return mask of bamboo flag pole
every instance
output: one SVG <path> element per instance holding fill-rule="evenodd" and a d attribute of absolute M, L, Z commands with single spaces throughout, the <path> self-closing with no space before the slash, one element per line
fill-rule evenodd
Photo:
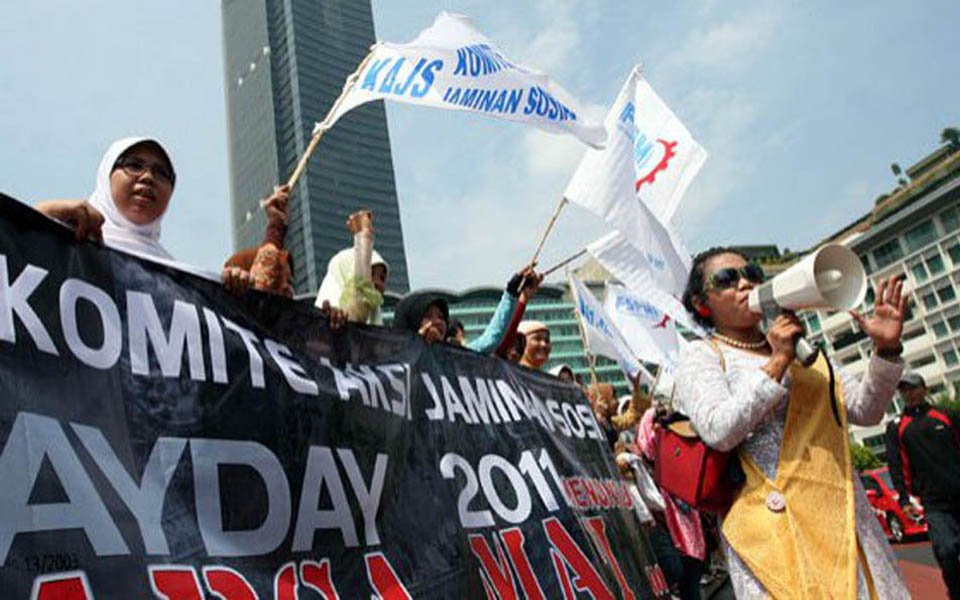
<path fill-rule="evenodd" d="M 534 254 L 529 264 L 532 268 L 536 264 L 547 237 L 551 231 L 560 213 L 568 201 L 565 197 L 562 197 L 557 206 L 547 226 L 541 235 Z"/>
<path fill-rule="evenodd" d="M 309 144 L 292 174 L 289 179 L 286 185 L 292 190 L 305 169 L 310 158 L 317 147 L 325 131 L 330 128 L 328 121 L 336 112 L 347 95 L 353 88 L 360 74 L 373 56 L 374 52 L 372 48 L 371 50 L 358 65 L 357 69 L 346 78 L 345 83 L 340 95 L 333 104 L 327 114 L 316 129 L 316 133 L 312 137 Z"/>
<path fill-rule="evenodd" d="M 651 399 L 654 397 L 654 391 L 660 379 L 661 375 L 663 371 L 663 367 L 660 363 L 657 366 L 657 371 L 649 390 L 649 395 Z"/>
<path fill-rule="evenodd" d="M 593 354 L 588 352 L 588 362 L 590 371 L 591 379 L 591 383 L 592 387 L 596 390 L 595 393 L 599 395 L 598 383 L 598 379 L 596 373 L 595 367 L 596 361 L 596 356 Z"/>
<path fill-rule="evenodd" d="M 566 265 L 587 253 L 587 249 L 584 248 L 543 272 L 541 276 L 545 277 L 549 275 Z"/>

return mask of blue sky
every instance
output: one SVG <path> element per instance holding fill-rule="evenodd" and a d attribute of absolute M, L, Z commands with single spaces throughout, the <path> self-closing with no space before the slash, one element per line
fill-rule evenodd
<path fill-rule="evenodd" d="M 465 14 L 513 60 L 548 72 L 594 113 L 602 116 L 634 62 L 642 61 L 647 78 L 711 154 L 679 210 L 674 224 L 691 250 L 732 243 L 774 243 L 802 249 L 867 211 L 876 197 L 894 186 L 889 163 L 909 164 L 937 147 L 942 127 L 960 124 L 960 62 L 956 57 L 956 23 L 960 22 L 960 4 L 954 1 L 902 2 L 596 2 L 561 0 L 525 2 L 408 2 L 373 0 L 378 38 L 393 41 L 411 40 L 441 9 Z M 0 191 L 31 203 L 46 198 L 87 196 L 100 155 L 114 138 L 140 133 L 156 135 L 168 143 L 178 171 L 178 187 L 164 227 L 163 243 L 181 260 L 215 271 L 231 252 L 219 1 L 172 0 L 162 3 L 34 1 L 0 6 Z M 450 111 L 389 103 L 388 119 L 412 285 L 460 288 L 501 282 L 528 258 L 585 147 L 572 137 L 551 135 L 516 124 Z M 575 206 L 565 210 L 543 253 L 545 267 L 605 233 L 599 219 Z"/>

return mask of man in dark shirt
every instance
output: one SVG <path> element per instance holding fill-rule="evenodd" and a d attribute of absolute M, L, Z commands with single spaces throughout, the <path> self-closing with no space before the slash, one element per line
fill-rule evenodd
<path fill-rule="evenodd" d="M 924 508 L 933 550 L 952 600 L 960 600 L 960 414 L 953 410 L 933 407 L 927 402 L 925 382 L 918 373 L 905 373 L 897 385 L 905 404 L 902 415 L 888 425 L 886 433 L 886 453 L 892 479 L 899 495 L 899 502 L 905 515 L 916 520 L 920 512 L 910 503 L 910 494 L 918 496 Z"/>

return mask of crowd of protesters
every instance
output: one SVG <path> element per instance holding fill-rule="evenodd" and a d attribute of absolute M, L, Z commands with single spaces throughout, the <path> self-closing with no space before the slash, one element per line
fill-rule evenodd
<path fill-rule="evenodd" d="M 904 579 L 851 464 L 846 424 L 879 424 L 902 378 L 901 335 L 907 297 L 894 279 L 880 284 L 871 316 L 853 315 L 875 348 L 861 381 L 823 357 L 807 369 L 795 362 L 794 341 L 803 329 L 795 314 L 783 313 L 762 329 L 763 317 L 748 310 L 747 295 L 764 278 L 762 270 L 733 249 L 712 249 L 695 257 L 683 301 L 693 318 L 712 333 L 683 347 L 670 397 L 656 395 L 636 377 L 633 394 L 617 400 L 609 383 L 583 384 L 568 365 L 559 365 L 549 372 L 586 393 L 622 476 L 630 481 L 638 518 L 646 530 L 647 539 L 675 593 L 685 599 L 701 598 L 701 583 L 726 568 L 730 587 L 737 598 L 787 597 L 907 598 Z M 88 199 L 40 202 L 36 209 L 73 227 L 78 238 L 92 238 L 114 248 L 163 262 L 174 259 L 160 243 L 161 222 L 171 203 L 177 176 L 169 153 L 157 139 L 128 137 L 111 145 L 98 167 L 94 192 Z M 449 342 L 541 371 L 552 353 L 548 325 L 522 317 L 543 279 L 530 266 L 511 275 L 488 327 L 475 339 L 467 342 L 463 325 L 451 317 L 447 300 L 439 294 L 417 291 L 404 297 L 394 309 L 393 326 L 419 335 L 426 343 Z M 920 395 L 907 406 L 913 425 L 889 433 L 897 486 L 908 499 L 903 463 L 910 462 L 918 474 L 913 482 L 929 505 L 927 515 L 952 598 L 958 598 L 960 523 L 958 476 L 946 482 L 935 465 L 944 452 L 952 452 L 954 472 L 960 461 L 957 415 L 933 416 Z M 374 214 L 361 210 L 348 217 L 346 225 L 354 241 L 330 260 L 315 302 L 335 329 L 348 323 L 382 324 L 381 307 L 389 279 L 389 265 L 375 250 Z M 732 502 L 721 511 L 707 511 L 680 499 L 654 481 L 658 439 L 668 414 L 684 414 L 704 445 L 719 452 L 735 453 L 738 468 L 730 480 Z M 222 280 L 227 290 L 240 295 L 251 288 L 292 297 L 293 263 L 284 246 L 289 189 L 281 187 L 261 202 L 268 219 L 263 243 L 232 255 L 224 264 Z M 905 376 L 906 391 L 923 383 Z"/>

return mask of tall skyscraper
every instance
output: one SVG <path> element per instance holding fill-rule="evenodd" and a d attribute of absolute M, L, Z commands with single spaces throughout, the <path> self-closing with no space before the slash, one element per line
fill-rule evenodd
<path fill-rule="evenodd" d="M 345 77 L 355 69 L 375 39 L 370 0 L 222 0 L 223 41 L 233 238 L 235 249 L 253 246 L 261 242 L 266 218 L 257 201 L 289 178 L 308 143 L 315 122 L 321 121 L 342 89 Z M 326 133 L 291 198 L 287 246 L 294 259 L 296 293 L 316 293 L 332 254 L 353 243 L 344 225 L 348 214 L 363 207 L 375 212 L 376 247 L 390 265 L 388 289 L 399 292 L 408 291 L 408 277 L 385 111 L 381 101 L 357 107 Z"/>

